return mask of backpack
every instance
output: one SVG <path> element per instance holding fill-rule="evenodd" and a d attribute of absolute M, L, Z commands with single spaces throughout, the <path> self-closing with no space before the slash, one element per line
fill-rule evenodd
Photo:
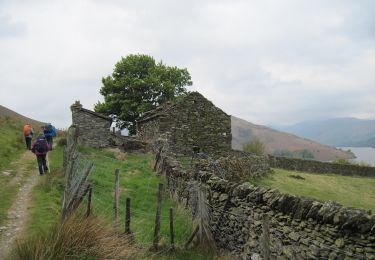
<path fill-rule="evenodd" d="M 45 126 L 45 131 L 49 133 L 52 133 L 53 131 L 53 126 L 50 124 L 49 124 Z"/>
<path fill-rule="evenodd" d="M 24 136 L 29 136 L 31 132 L 31 126 L 27 124 L 27 125 L 24 126 L 23 130 Z"/>
<path fill-rule="evenodd" d="M 35 151 L 42 154 L 45 153 L 47 153 L 49 148 L 47 141 L 44 139 L 40 139 L 36 142 L 35 147 Z"/>

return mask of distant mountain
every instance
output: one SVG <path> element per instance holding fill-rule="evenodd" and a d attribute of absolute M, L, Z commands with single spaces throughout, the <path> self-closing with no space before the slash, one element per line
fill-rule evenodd
<path fill-rule="evenodd" d="M 291 126 L 275 127 L 280 130 L 295 134 L 299 136 L 332 146 L 342 146 L 347 147 L 366 146 L 375 147 L 375 120 L 364 120 L 353 118 L 336 118 L 317 121 L 305 121 Z"/>
<path fill-rule="evenodd" d="M 287 151 L 292 152 L 306 150 L 312 153 L 314 157 L 314 159 L 322 161 L 328 161 L 333 160 L 339 157 L 348 158 L 353 158 L 352 155 L 341 150 L 306 139 L 301 138 L 295 135 L 275 130 L 268 127 L 251 123 L 239 118 L 232 116 L 232 148 L 238 150 L 242 150 L 243 145 L 251 140 L 254 136 L 261 140 L 265 144 L 267 152 L 271 154 L 280 151 Z"/>

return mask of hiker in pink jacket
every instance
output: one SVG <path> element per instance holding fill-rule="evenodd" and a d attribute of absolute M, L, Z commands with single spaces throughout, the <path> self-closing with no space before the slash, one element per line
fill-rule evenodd
<path fill-rule="evenodd" d="M 33 144 L 31 150 L 34 154 L 36 154 L 39 171 L 40 175 L 42 175 L 48 171 L 47 163 L 46 160 L 46 156 L 50 148 L 46 139 L 44 135 L 40 133 L 36 140 Z"/>

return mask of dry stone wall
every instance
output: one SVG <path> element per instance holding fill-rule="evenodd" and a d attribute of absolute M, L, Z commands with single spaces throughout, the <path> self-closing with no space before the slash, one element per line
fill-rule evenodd
<path fill-rule="evenodd" d="M 215 159 L 204 159 L 199 161 L 196 165 L 199 170 L 203 170 L 212 172 L 221 177 L 227 180 L 234 181 L 242 181 L 264 176 L 271 172 L 267 156 L 263 156 L 246 153 L 240 153 L 236 154 L 228 153 L 222 155 Z"/>
<path fill-rule="evenodd" d="M 278 157 L 269 155 L 269 162 L 271 167 L 276 168 L 284 168 L 282 169 L 301 171 L 326 174 L 331 174 L 348 175 L 346 176 L 355 175 L 362 176 L 375 177 L 375 167 L 370 167 L 355 165 L 347 165 L 316 161 L 314 160 L 306 160 L 294 158 Z"/>
<path fill-rule="evenodd" d="M 197 169 L 193 172 L 182 169 L 173 154 L 160 150 L 156 157 L 156 169 L 167 176 L 169 189 L 181 202 L 190 204 L 191 199 L 191 189 L 192 183 L 198 181 L 205 185 L 207 192 L 207 201 L 212 210 L 211 224 L 216 242 L 219 247 L 230 250 L 243 259 L 249 259 L 262 255 L 262 246 L 260 242 L 263 230 L 263 220 L 266 214 L 269 220 L 270 253 L 272 259 L 375 259 L 375 216 L 363 210 L 350 208 L 346 208 L 335 202 L 322 202 L 311 199 L 285 194 L 273 189 L 253 186 L 249 183 L 230 182 L 205 169 Z"/>

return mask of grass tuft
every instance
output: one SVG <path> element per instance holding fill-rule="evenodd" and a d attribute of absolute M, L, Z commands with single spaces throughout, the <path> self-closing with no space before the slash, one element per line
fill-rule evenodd
<path fill-rule="evenodd" d="M 65 222 L 61 225 L 56 224 L 54 228 L 49 232 L 42 235 L 33 236 L 26 240 L 18 243 L 12 252 L 9 258 L 11 260 L 36 259 L 85 259 L 89 258 L 100 259 L 135 259 L 139 253 L 134 247 L 130 246 L 130 242 L 126 238 L 116 235 L 113 230 L 96 218 L 81 218 L 76 216 L 72 216 Z"/>

